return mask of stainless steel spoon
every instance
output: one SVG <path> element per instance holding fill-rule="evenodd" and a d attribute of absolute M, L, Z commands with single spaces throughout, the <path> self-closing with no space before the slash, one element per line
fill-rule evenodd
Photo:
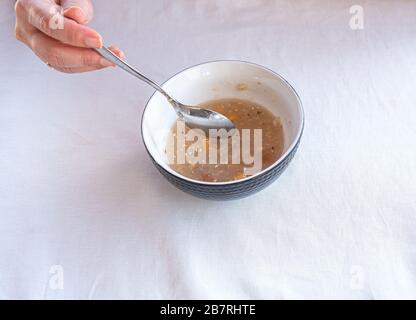
<path fill-rule="evenodd" d="M 165 96 L 172 106 L 180 119 L 185 121 L 186 125 L 191 128 L 198 128 L 203 130 L 206 132 L 210 129 L 224 129 L 229 130 L 235 128 L 234 124 L 226 117 L 220 113 L 199 107 L 185 105 L 172 98 L 169 94 L 156 83 L 143 75 L 133 67 L 121 59 L 105 47 L 95 49 L 99 54 L 124 70 L 150 85 L 155 89 Z"/>

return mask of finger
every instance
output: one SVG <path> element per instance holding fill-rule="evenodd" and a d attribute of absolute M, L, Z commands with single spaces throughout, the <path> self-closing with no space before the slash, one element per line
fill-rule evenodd
<path fill-rule="evenodd" d="M 109 49 L 110 50 L 114 53 L 120 58 L 123 60 L 125 59 L 125 55 L 123 51 L 117 47 L 113 46 L 110 46 Z"/>
<path fill-rule="evenodd" d="M 104 66 L 93 66 L 73 67 L 58 67 L 47 64 L 51 67 L 58 71 L 65 73 L 73 74 L 74 73 L 82 73 L 99 70 L 108 67 L 108 65 Z M 124 60 L 124 54 L 119 48 L 115 47 L 109 47 L 109 49 L 119 57 Z M 111 67 L 112 66 L 116 66 L 115 65 L 110 62 Z M 84 50 L 89 50 L 87 49 L 81 49 Z M 108 62 L 107 60 L 106 65 Z"/>
<path fill-rule="evenodd" d="M 34 52 L 46 63 L 55 68 L 85 68 L 90 71 L 90 67 L 97 68 L 112 66 L 114 66 L 114 64 L 103 58 L 93 50 L 89 49 L 70 46 L 51 38 L 40 32 L 38 32 L 31 36 L 31 46 Z M 117 56 L 121 57 L 119 48 L 112 48 L 112 50 Z"/>
<path fill-rule="evenodd" d="M 26 44 L 27 45 L 29 45 L 27 39 L 36 29 L 35 27 L 28 22 L 26 8 L 24 2 L 20 1 L 16 1 L 15 8 L 16 19 L 15 28 L 15 35 L 17 39 L 18 40 Z"/>
<path fill-rule="evenodd" d="M 93 6 L 91 0 L 61 0 L 61 5 L 63 9 L 63 13 L 65 17 L 72 19 L 81 24 L 87 24 L 93 17 Z"/>
<path fill-rule="evenodd" d="M 86 26 L 82 25 L 71 19 L 64 17 L 61 13 L 61 8 L 55 2 L 47 1 L 41 1 L 36 3 L 36 5 L 31 5 L 29 0 L 29 3 L 26 7 L 30 24 L 51 37 L 64 43 L 79 47 L 96 48 L 100 48 L 102 45 L 102 38 L 96 31 Z"/>

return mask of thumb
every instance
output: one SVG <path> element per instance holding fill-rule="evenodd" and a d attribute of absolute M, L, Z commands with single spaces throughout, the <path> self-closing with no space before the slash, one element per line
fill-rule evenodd
<path fill-rule="evenodd" d="M 64 16 L 73 20 L 81 24 L 87 24 L 93 17 L 93 6 L 91 0 L 61 0 L 61 5 L 63 9 Z"/>

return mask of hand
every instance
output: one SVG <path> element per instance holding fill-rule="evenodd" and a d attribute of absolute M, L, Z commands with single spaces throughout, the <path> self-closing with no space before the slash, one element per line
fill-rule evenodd
<path fill-rule="evenodd" d="M 102 37 L 95 30 L 85 25 L 93 18 L 93 7 L 90 0 L 17 0 L 15 5 L 16 19 L 16 23 L 15 34 L 17 39 L 25 44 L 34 51 L 35 54 L 49 66 L 59 71 L 67 73 L 76 73 L 96 70 L 113 65 L 112 63 L 103 58 L 91 48 L 98 48 L 102 47 Z M 118 56 L 123 59 L 124 55 L 122 51 L 114 46 L 109 48 Z"/>

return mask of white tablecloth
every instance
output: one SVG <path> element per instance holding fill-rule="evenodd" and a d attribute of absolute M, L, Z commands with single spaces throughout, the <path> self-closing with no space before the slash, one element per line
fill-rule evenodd
<path fill-rule="evenodd" d="M 14 39 L 13 1 L 0 1 L 0 66 L 0 298 L 151 298 L 231 299 L 262 298 L 416 298 L 416 1 L 276 1 L 268 0 L 120 1 L 95 1 L 96 15 L 92 25 L 101 32 L 107 44 L 117 44 L 126 52 L 127 60 L 158 81 L 163 81 L 181 69 L 204 61 L 220 59 L 239 59 L 260 63 L 284 75 L 298 91 L 303 101 L 306 115 L 306 127 L 299 152 L 289 168 L 273 185 L 252 197 L 232 202 L 211 202 L 194 198 L 174 188 L 153 167 L 140 140 L 139 124 L 141 112 L 153 89 L 114 68 L 89 74 L 75 75 L 60 74 L 48 68 L 25 47 Z M 364 8 L 364 30 L 352 30 L 350 7 L 357 4 Z"/>

